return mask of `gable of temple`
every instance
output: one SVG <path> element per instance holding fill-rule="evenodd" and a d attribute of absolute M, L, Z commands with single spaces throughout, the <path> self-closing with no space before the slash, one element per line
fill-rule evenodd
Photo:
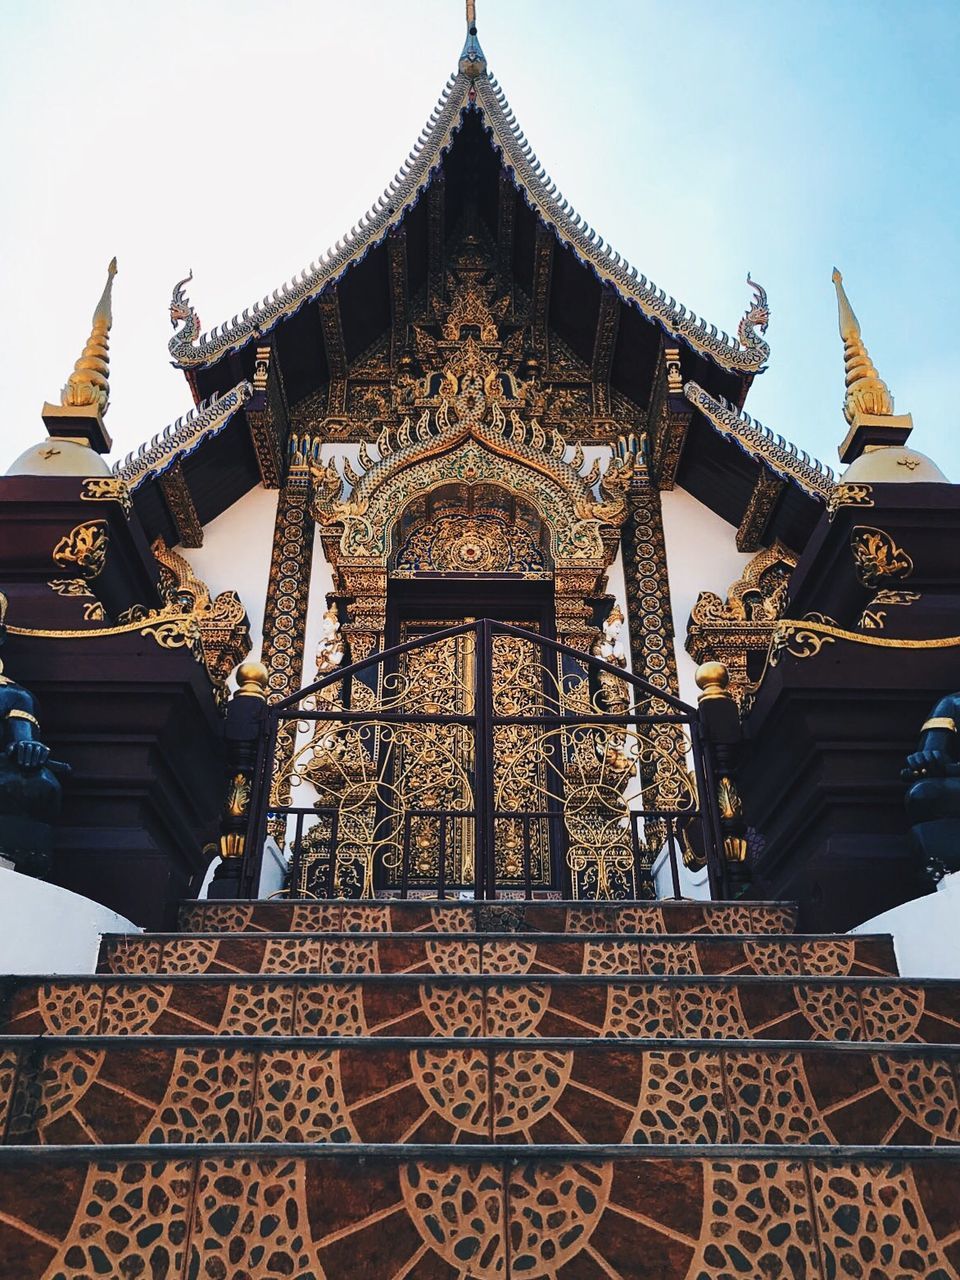
<path fill-rule="evenodd" d="M 870 360 L 837 273 L 835 277 L 847 380 L 843 478 L 751 418 L 742 406 L 769 358 L 767 296 L 749 276 L 746 309 L 729 337 L 657 288 L 597 235 L 556 189 L 523 135 L 471 28 L 458 65 L 409 158 L 369 213 L 326 254 L 242 315 L 205 332 L 181 279 L 172 295 L 170 354 L 191 387 L 195 407 L 109 470 L 104 462 L 112 269 L 87 343 L 58 404 L 43 408 L 52 441 L 24 453 L 10 477 L 83 476 L 80 492 L 65 497 L 51 576 L 43 551 L 10 597 L 24 637 L 145 638 L 201 655 L 221 703 L 229 670 L 248 647 L 264 661 L 270 700 L 293 698 L 333 661 L 347 664 L 485 616 L 526 629 L 577 654 L 614 656 L 662 697 L 695 701 L 694 662 L 723 662 L 742 714 L 759 707 L 781 655 L 806 643 L 818 653 L 868 624 L 878 631 L 919 615 L 923 591 L 882 585 L 863 600 L 838 567 L 831 580 L 839 605 L 809 570 L 849 508 L 874 505 L 873 486 L 892 479 L 941 484 L 936 465 L 904 446 L 910 427 Z M 685 762 L 681 739 L 662 725 L 642 785 L 659 787 Z M 192 590 L 170 591 L 170 564 Z M 95 500 L 112 504 L 108 519 L 82 505 Z M 290 741 L 278 755 L 280 775 L 289 764 Z"/>
<path fill-rule="evenodd" d="M 137 507 L 149 531 L 171 541 L 200 542 L 203 527 L 256 484 L 281 485 L 291 432 L 314 434 L 325 442 L 373 442 L 396 406 L 396 388 L 439 339 L 438 325 L 451 307 L 482 283 L 505 330 L 504 370 L 517 376 L 537 372 L 537 420 L 557 427 L 571 444 L 611 445 L 624 429 L 647 433 L 649 470 L 662 491 L 680 485 L 736 529 L 744 550 L 766 545 L 775 537 L 801 548 L 832 488 L 832 473 L 739 412 L 752 380 L 765 366 L 770 351 L 763 337 L 769 316 L 765 292 L 750 280 L 753 296 L 732 339 L 669 298 L 605 243 L 558 192 L 529 147 L 473 36 L 409 160 L 368 215 L 325 256 L 238 318 L 204 334 L 181 281 L 173 292 L 170 352 L 186 376 L 206 422 L 186 419 L 116 470 L 135 485 Z"/>
<path fill-rule="evenodd" d="M 194 550 L 197 567 L 244 598 L 277 695 L 309 679 L 322 599 L 340 597 L 344 624 L 368 647 L 386 639 L 387 581 L 424 572 L 498 574 L 518 519 L 508 495 L 523 495 L 542 548 L 532 561 L 550 582 L 564 636 L 588 648 L 614 598 L 628 617 L 634 668 L 677 691 L 675 636 L 700 588 L 722 591 L 740 574 L 744 556 L 777 542 L 801 550 L 834 487 L 831 472 L 754 421 L 739 407 L 768 357 L 766 292 L 748 277 L 752 297 L 732 339 L 657 289 L 597 236 L 557 191 L 528 146 L 475 40 L 472 36 L 411 157 L 369 215 L 318 262 L 238 318 L 204 334 L 183 280 L 173 290 L 170 352 L 189 382 L 198 407 L 115 467 L 149 536 Z M 691 566 L 682 550 L 669 554 L 670 521 L 697 522 L 705 558 Z M 260 488 L 278 493 L 271 530 L 266 507 L 251 520 L 248 495 Z M 691 495 L 703 516 L 669 513 L 664 504 L 674 491 Z M 407 527 L 407 560 L 398 571 L 392 539 L 398 519 Z M 224 565 L 225 547 L 250 547 L 238 579 Z M 409 547 L 444 546 L 441 554 L 413 561 Z"/>

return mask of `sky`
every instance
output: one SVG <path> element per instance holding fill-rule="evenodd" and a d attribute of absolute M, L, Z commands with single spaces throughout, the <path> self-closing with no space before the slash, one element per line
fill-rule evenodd
<path fill-rule="evenodd" d="M 955 0 L 592 0 L 478 0 L 478 33 L 490 66 L 551 178 L 604 238 L 667 293 L 731 334 L 748 303 L 747 270 L 769 291 L 770 368 L 754 384 L 746 405 L 752 415 L 834 467 L 842 435 L 843 367 L 830 269 L 839 266 L 870 352 L 895 397 L 896 411 L 914 414 L 913 444 L 960 481 L 960 414 L 952 397 L 960 372 L 955 315 L 960 287 L 960 81 L 960 4 Z M 299 271 L 350 228 L 379 195 L 410 149 L 457 61 L 464 32 L 464 0 L 373 0 L 347 5 L 321 0 L 0 0 L 0 296 L 3 300 L 7 406 L 0 469 L 43 435 L 40 407 L 57 396 L 84 344 L 110 256 L 117 254 L 108 425 L 120 457 L 192 407 L 186 381 L 168 363 L 171 285 L 193 268 L 191 295 L 205 330 L 228 319 Z"/>

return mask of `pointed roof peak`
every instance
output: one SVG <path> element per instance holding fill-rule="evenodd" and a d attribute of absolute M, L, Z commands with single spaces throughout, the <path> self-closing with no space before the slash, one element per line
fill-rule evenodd
<path fill-rule="evenodd" d="M 112 296 L 113 280 L 118 270 L 115 256 L 108 265 L 106 284 L 92 316 L 90 335 L 61 392 L 59 405 L 43 404 L 42 416 L 50 435 L 86 440 L 97 452 L 107 452 L 111 446 L 111 440 L 103 425 L 102 419 L 109 406 L 109 336 L 112 325 Z"/>
<path fill-rule="evenodd" d="M 866 451 L 889 446 L 902 447 L 912 428 L 911 415 L 894 415 L 894 401 L 887 385 L 881 377 L 863 342 L 860 325 L 845 290 L 841 273 L 835 266 L 831 278 L 836 290 L 839 332 L 843 345 L 846 389 L 843 410 L 849 430 L 839 449 L 841 462 L 852 463 Z"/>
<path fill-rule="evenodd" d="M 466 0 L 466 19 L 467 31 L 465 43 L 459 59 L 459 71 L 472 80 L 477 78 L 486 73 L 487 69 L 486 59 L 477 37 L 476 8 L 476 0 Z"/>
<path fill-rule="evenodd" d="M 844 288 L 841 274 L 835 266 L 831 275 L 837 295 L 839 332 L 844 345 L 846 395 L 843 413 L 851 426 L 857 415 L 865 413 L 877 416 L 891 416 L 893 412 L 893 398 L 870 357 L 861 335 L 861 328 Z"/>
<path fill-rule="evenodd" d="M 496 78 L 490 72 L 477 36 L 475 0 L 466 0 L 467 35 L 456 74 L 451 76 L 410 154 L 374 205 L 337 243 L 293 278 L 233 319 L 203 334 L 196 312 L 178 284 L 169 308 L 175 332 L 167 345 L 174 364 L 183 370 L 209 367 L 255 340 L 260 342 L 275 326 L 318 297 L 395 230 L 438 176 L 469 111 L 478 112 L 502 167 L 541 223 L 605 286 L 615 289 L 624 303 L 637 309 L 641 315 L 730 373 L 751 379 L 765 368 L 771 350 L 762 336 L 770 316 L 765 292 L 751 280 L 755 297 L 740 323 L 737 338 L 731 337 L 669 296 L 613 249 L 563 196 L 535 154 Z"/>

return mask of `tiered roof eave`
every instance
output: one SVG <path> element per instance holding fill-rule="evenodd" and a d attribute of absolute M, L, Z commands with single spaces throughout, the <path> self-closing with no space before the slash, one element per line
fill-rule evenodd
<path fill-rule="evenodd" d="M 438 171 L 467 111 L 479 110 L 504 167 L 530 208 L 602 283 L 615 289 L 622 300 L 673 337 L 726 371 L 748 379 L 764 369 L 770 350 L 750 321 L 750 311 L 740 325 L 740 341 L 717 329 L 658 288 L 599 236 L 555 186 L 524 135 L 500 85 L 487 71 L 471 75 L 462 70 L 451 76 L 409 156 L 372 208 L 333 246 L 292 279 L 230 321 L 202 334 L 196 314 L 180 293 L 178 318 L 184 322 L 168 344 L 174 365 L 187 372 L 205 368 L 267 335 L 280 323 L 339 282 L 345 272 L 378 246 L 418 203 Z"/>

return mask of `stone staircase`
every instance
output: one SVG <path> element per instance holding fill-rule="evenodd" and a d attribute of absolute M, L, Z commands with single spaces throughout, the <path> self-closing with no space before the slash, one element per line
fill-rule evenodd
<path fill-rule="evenodd" d="M 178 934 L 105 937 L 97 976 L 5 980 L 0 1045 L 0 1277 L 16 1280 L 116 1277 L 161 1280 L 550 1278 L 554 1280 L 829 1280 L 960 1277 L 960 983 L 900 981 L 889 937 L 796 935 L 791 907 L 766 903 L 340 903 L 273 901 L 187 903 Z"/>

